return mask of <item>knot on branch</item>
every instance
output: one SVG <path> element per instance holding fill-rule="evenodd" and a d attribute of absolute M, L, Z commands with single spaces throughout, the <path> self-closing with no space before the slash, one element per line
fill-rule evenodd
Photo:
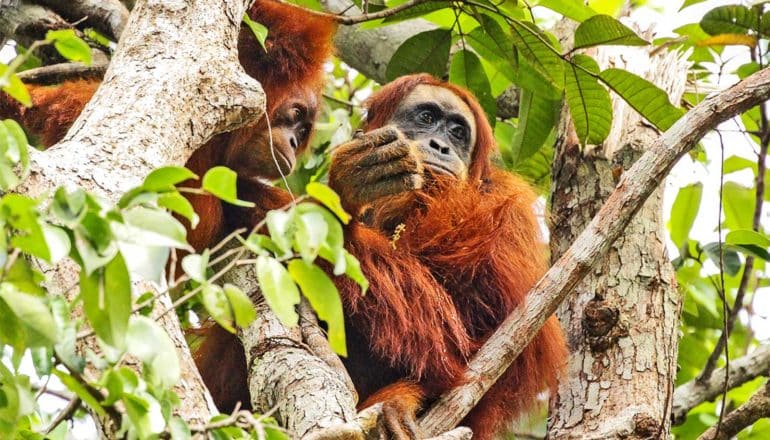
<path fill-rule="evenodd" d="M 596 298 L 587 303 L 583 312 L 582 324 L 589 346 L 593 352 L 601 352 L 605 351 L 621 337 L 628 334 L 619 323 L 620 314 L 617 308 L 608 304 L 604 299 Z"/>

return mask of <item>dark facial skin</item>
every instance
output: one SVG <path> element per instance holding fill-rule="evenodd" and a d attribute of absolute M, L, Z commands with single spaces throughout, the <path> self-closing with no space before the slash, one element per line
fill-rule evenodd
<path fill-rule="evenodd" d="M 319 103 L 316 94 L 309 90 L 300 90 L 293 96 L 285 98 L 280 106 L 272 112 L 269 119 L 270 129 L 268 131 L 268 122 L 265 117 L 256 125 L 247 129 L 250 135 L 241 137 L 230 144 L 225 155 L 225 165 L 237 172 L 241 178 L 253 178 L 276 179 L 291 172 L 296 162 L 297 155 L 307 147 Z"/>
<path fill-rule="evenodd" d="M 452 92 L 444 88 L 420 85 L 402 101 L 389 122 L 400 130 L 406 138 L 417 142 L 424 167 L 433 172 L 447 174 L 459 179 L 464 179 L 470 164 L 472 151 L 475 140 L 475 126 L 473 116 L 467 105 Z"/>
<path fill-rule="evenodd" d="M 360 135 L 335 149 L 329 175 L 329 184 L 339 194 L 344 205 L 350 212 L 360 216 L 367 208 L 377 205 L 377 200 L 421 189 L 435 174 L 461 180 L 466 180 L 476 138 L 476 126 L 472 111 L 458 96 L 443 87 L 420 85 L 405 98 L 401 102 L 386 126 Z"/>

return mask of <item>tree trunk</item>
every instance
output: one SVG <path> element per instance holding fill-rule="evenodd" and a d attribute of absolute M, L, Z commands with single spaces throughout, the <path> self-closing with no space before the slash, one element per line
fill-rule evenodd
<path fill-rule="evenodd" d="M 605 439 L 610 438 L 666 438 L 669 434 L 671 404 L 676 367 L 681 299 L 677 292 L 674 271 L 665 250 L 666 235 L 662 215 L 662 190 L 658 189 L 647 201 L 606 255 L 559 308 L 558 315 L 567 335 L 570 353 L 566 376 L 561 382 L 552 404 L 549 432 L 551 438 Z M 649 146 L 659 133 L 622 101 L 616 98 L 613 102 L 614 119 L 611 134 L 603 145 L 580 147 L 569 117 L 562 118 L 553 167 L 553 184 L 551 194 L 551 248 L 554 260 L 564 253 L 597 212 L 616 185 L 620 176 Z M 668 92 L 672 102 L 678 102 L 684 90 L 686 64 L 674 53 L 650 58 L 645 51 L 624 49 L 604 53 L 604 65 L 626 68 L 653 82 Z"/>

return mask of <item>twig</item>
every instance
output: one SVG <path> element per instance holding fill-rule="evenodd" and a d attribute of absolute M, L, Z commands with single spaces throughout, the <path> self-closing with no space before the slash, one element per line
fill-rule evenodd
<path fill-rule="evenodd" d="M 58 84 L 65 81 L 77 78 L 92 79 L 102 79 L 107 68 L 108 64 L 96 61 L 93 65 L 87 65 L 80 63 L 60 63 L 31 69 L 20 72 L 17 75 L 25 84 L 36 84 L 47 85 Z"/>
<path fill-rule="evenodd" d="M 48 434 L 52 432 L 60 423 L 71 418 L 80 406 L 82 402 L 79 397 L 73 397 L 69 402 L 56 416 L 49 425 L 44 431 L 43 434 Z"/>
<path fill-rule="evenodd" d="M 448 4 L 450 0 L 410 0 L 397 6 L 372 13 L 365 13 L 358 15 L 350 15 L 352 16 L 332 14 L 308 9 L 305 9 L 308 13 L 329 18 L 342 25 L 353 25 L 384 18 L 392 16 L 398 13 L 429 1 L 447 1 Z M 295 4 L 287 2 L 284 0 L 274 0 L 282 4 L 290 4 L 296 6 Z"/>
<path fill-rule="evenodd" d="M 766 100 L 770 93 L 770 69 L 765 68 L 726 90 L 703 101 L 686 114 L 652 144 L 650 149 L 622 176 L 616 188 L 597 214 L 571 246 L 530 291 L 521 307 L 506 319 L 470 362 L 466 376 L 466 385 L 458 387 L 441 396 L 437 402 L 422 418 L 420 424 L 426 433 L 438 433 L 457 425 L 510 365 L 566 297 L 590 270 L 597 260 L 606 253 L 612 243 L 619 237 L 634 215 L 667 174 L 676 161 L 689 150 L 709 131 L 720 123 Z"/>
<path fill-rule="evenodd" d="M 698 440 L 728 440 L 761 418 L 770 417 L 770 381 L 768 381 L 753 395 L 742 405 L 725 416 L 723 422 L 715 427 L 711 427 L 700 436 Z"/>
<path fill-rule="evenodd" d="M 752 353 L 732 361 L 729 377 L 726 385 L 724 379 L 724 369 L 717 369 L 708 380 L 704 382 L 694 379 L 676 388 L 673 400 L 671 417 L 673 425 L 678 425 L 684 422 L 688 412 L 696 406 L 704 402 L 713 400 L 725 389 L 732 389 L 758 377 L 770 373 L 770 345 L 765 344 L 756 348 Z"/>

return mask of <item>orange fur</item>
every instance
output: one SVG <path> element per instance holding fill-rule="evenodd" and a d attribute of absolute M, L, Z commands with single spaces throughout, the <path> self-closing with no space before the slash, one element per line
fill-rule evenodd
<path fill-rule="evenodd" d="M 395 381 L 408 379 L 420 384 L 429 400 L 463 382 L 466 363 L 503 320 L 522 303 L 529 289 L 547 269 L 547 260 L 533 208 L 537 195 L 519 178 L 491 166 L 489 155 L 495 146 L 491 130 L 477 102 L 468 92 L 425 75 L 415 75 L 399 79 L 387 85 L 371 98 L 367 130 L 373 130 L 386 123 L 399 103 L 420 83 L 444 87 L 459 95 L 474 112 L 478 133 L 468 180 L 462 183 L 441 180 L 429 189 L 395 197 L 372 215 L 392 218 L 397 207 L 404 226 L 394 250 L 387 235 L 358 224 L 349 229 L 350 251 L 358 257 L 371 285 L 370 293 L 362 297 L 352 282 L 340 283 L 347 310 L 348 326 L 352 331 L 347 364 L 362 399 L 367 400 L 379 388 Z M 561 329 L 553 316 L 463 423 L 474 429 L 474 439 L 488 440 L 500 432 L 515 417 L 536 406 L 538 393 L 555 387 L 557 378 L 565 363 L 567 353 Z"/>

